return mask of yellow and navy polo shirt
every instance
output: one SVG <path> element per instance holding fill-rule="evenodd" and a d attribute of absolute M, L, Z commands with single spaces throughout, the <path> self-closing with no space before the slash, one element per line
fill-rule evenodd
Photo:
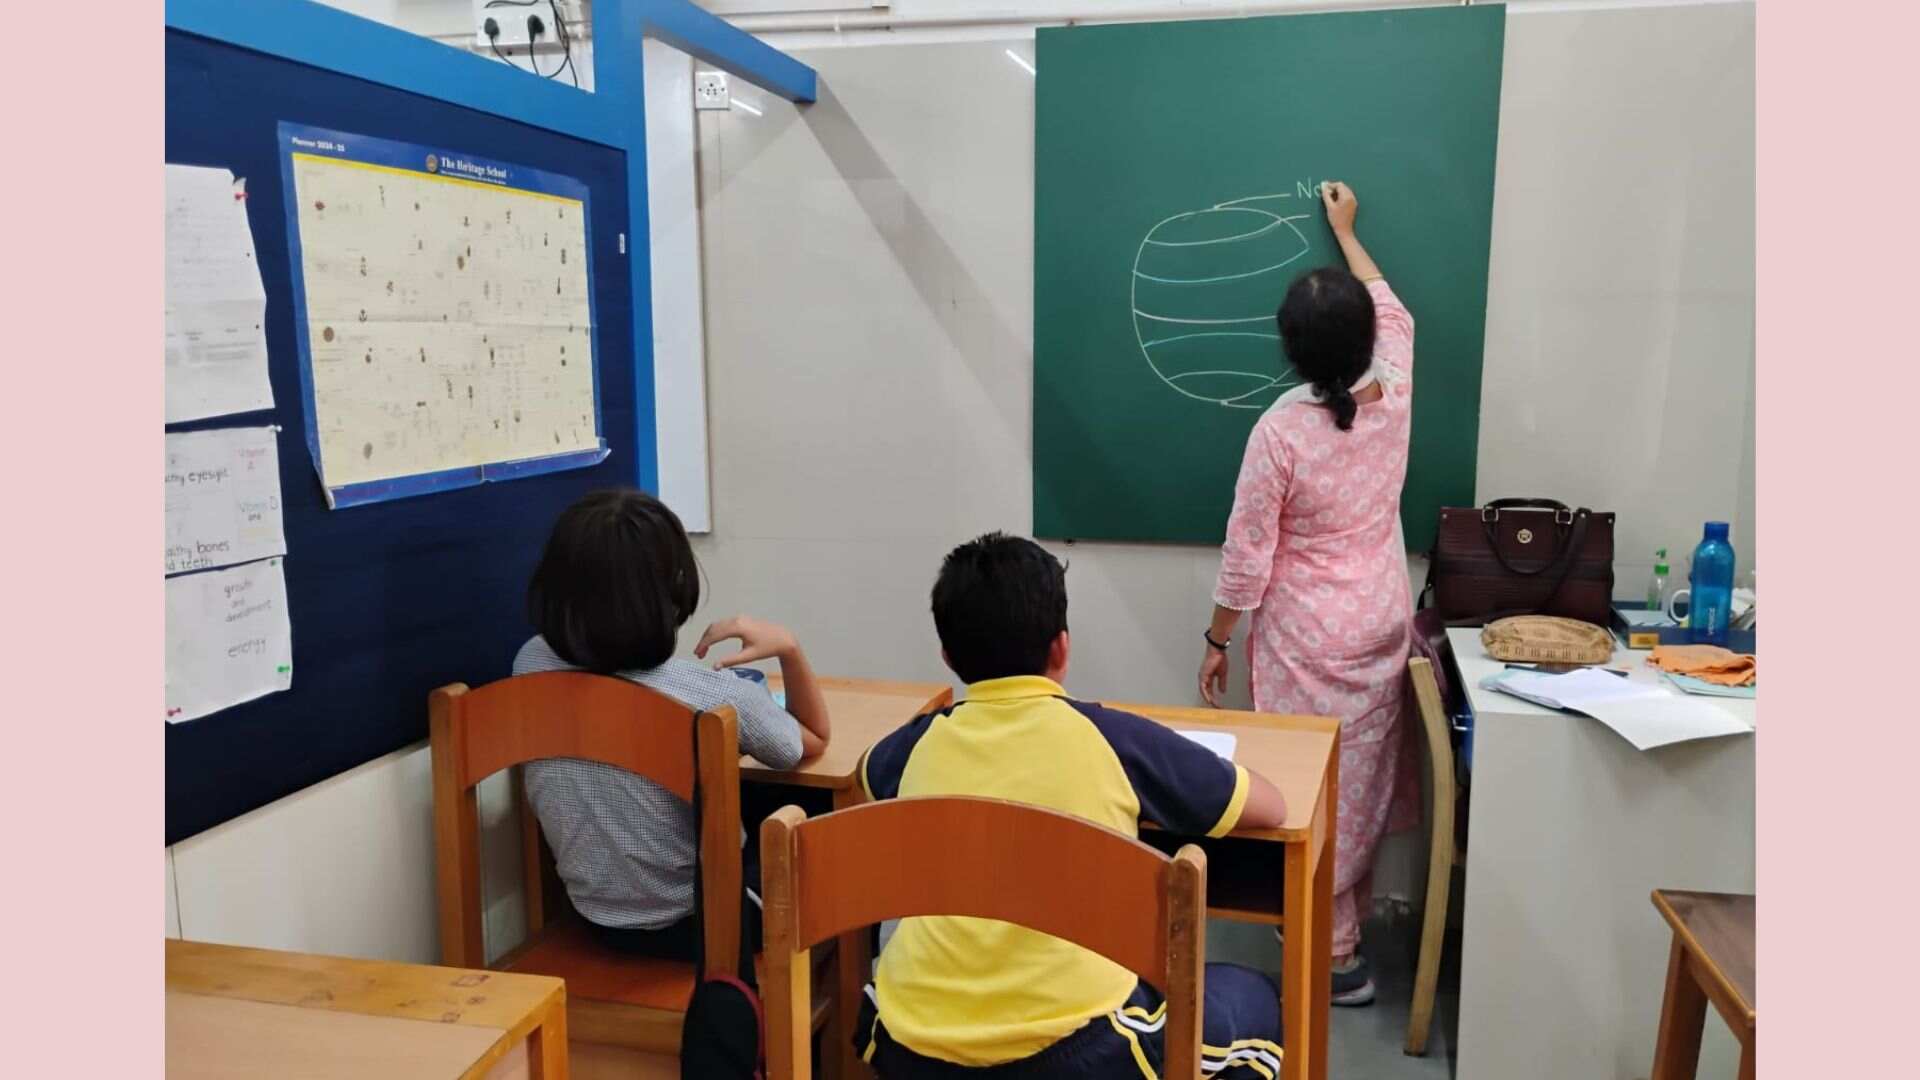
<path fill-rule="evenodd" d="M 1018 676 L 975 683 L 959 703 L 912 721 L 871 747 L 861 767 L 868 797 L 964 795 L 997 798 L 1068 812 L 1134 837 L 1143 818 L 1176 833 L 1222 836 L 1235 826 L 1247 797 L 1247 771 L 1148 718 L 1070 699 L 1058 684 L 1042 676 Z M 1066 941 L 999 921 L 964 917 L 917 917 L 903 920 L 879 959 L 874 984 L 878 1014 L 895 1041 L 920 1054 L 971 1067 L 1023 1059 L 1124 1004 L 1138 981 L 1126 968 Z M 1034 881 L 1021 887 L 1079 887 L 1081 883 Z"/>

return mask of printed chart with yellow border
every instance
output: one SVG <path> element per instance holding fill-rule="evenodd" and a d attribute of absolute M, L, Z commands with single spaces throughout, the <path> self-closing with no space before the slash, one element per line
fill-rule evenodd
<path fill-rule="evenodd" d="M 600 427 L 587 187 L 573 178 L 439 148 L 284 123 L 279 125 L 308 443 L 331 506 L 344 507 L 597 464 L 609 454 Z"/>

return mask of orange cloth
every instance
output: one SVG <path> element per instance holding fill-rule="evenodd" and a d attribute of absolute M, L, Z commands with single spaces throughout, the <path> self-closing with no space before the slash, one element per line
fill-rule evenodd
<path fill-rule="evenodd" d="M 1694 677 L 1706 682 L 1729 686 L 1747 686 L 1755 683 L 1757 676 L 1755 656 L 1735 653 L 1722 647 L 1707 645 L 1661 645 L 1652 650 L 1649 663 L 1665 671 Z"/>

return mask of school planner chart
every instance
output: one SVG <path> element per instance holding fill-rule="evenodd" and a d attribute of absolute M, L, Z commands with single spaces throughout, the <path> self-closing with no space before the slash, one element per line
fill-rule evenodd
<path fill-rule="evenodd" d="M 311 435 L 324 485 L 331 491 L 345 486 L 534 459 L 587 455 L 581 466 L 604 458 L 596 405 L 586 188 L 570 178 L 424 147 L 283 125 L 307 363 Z"/>

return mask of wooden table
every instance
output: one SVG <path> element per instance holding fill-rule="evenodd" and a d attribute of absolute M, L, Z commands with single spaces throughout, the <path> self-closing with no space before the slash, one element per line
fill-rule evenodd
<path fill-rule="evenodd" d="M 1654 890 L 1651 900 L 1674 931 L 1651 1080 L 1690 1080 L 1697 1072 L 1707 1002 L 1711 1001 L 1741 1045 L 1739 1078 L 1749 1080 L 1755 1076 L 1756 1009 L 1755 897 L 1750 895 Z"/>
<path fill-rule="evenodd" d="M 166 1075 L 173 1080 L 245 1080 L 265 1076 L 359 1080 L 567 1080 L 568 1060 L 564 985 L 560 979 L 224 946 L 168 939 L 166 943 Z"/>
<path fill-rule="evenodd" d="M 1208 914 L 1290 929 L 1283 949 L 1280 988 L 1284 1053 L 1282 1071 L 1283 1080 L 1323 1080 L 1327 1077 L 1332 895 L 1338 780 L 1339 721 L 1329 718 L 1288 716 L 1201 708 L 1106 702 L 1107 706 L 1135 713 L 1177 729 L 1222 731 L 1236 736 L 1234 761 L 1272 781 L 1286 800 L 1287 820 L 1278 829 L 1236 830 L 1225 843 L 1201 841 L 1208 850 Z M 1281 845 L 1280 859 L 1267 854 L 1273 844 Z"/>
<path fill-rule="evenodd" d="M 1108 702 L 1111 707 L 1127 710 L 1179 729 L 1205 729 L 1231 733 L 1238 739 L 1234 760 L 1274 782 L 1287 800 L 1288 818 L 1281 828 L 1237 831 L 1224 841 L 1201 841 L 1209 850 L 1208 887 L 1210 915 L 1295 928 L 1283 953 L 1281 988 L 1285 1080 L 1324 1080 L 1327 1074 L 1327 1032 L 1330 985 L 1332 887 L 1339 728 L 1336 720 L 1192 708 Z M 742 765 L 745 780 L 831 789 L 834 810 L 852 806 L 864 798 L 857 769 L 866 749 L 916 715 L 951 704 L 953 694 L 947 685 L 822 678 L 834 734 L 823 756 L 786 771 L 769 770 L 748 758 Z M 845 1005 L 859 1002 L 872 963 L 868 935 L 854 932 L 838 939 L 834 1048 L 842 1080 L 871 1075 L 852 1050 L 852 1010 Z"/>

